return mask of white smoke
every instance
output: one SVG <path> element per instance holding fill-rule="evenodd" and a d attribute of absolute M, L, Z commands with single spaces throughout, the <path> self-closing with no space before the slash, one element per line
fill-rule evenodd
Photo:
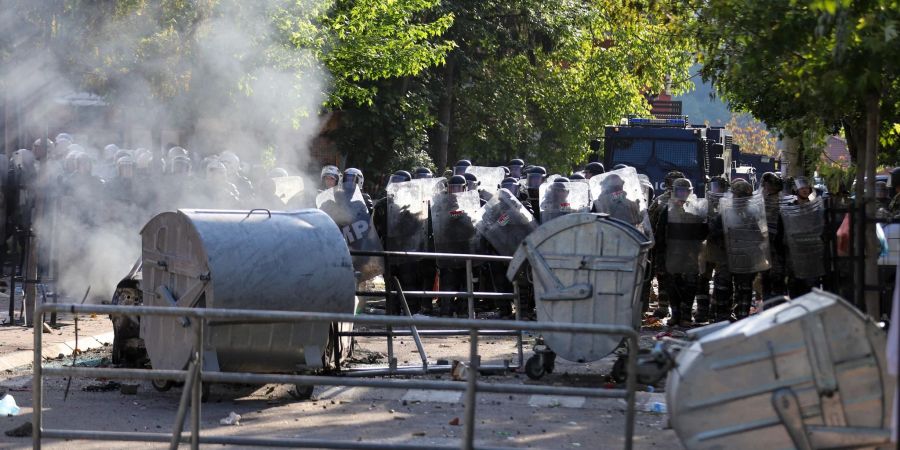
<path fill-rule="evenodd" d="M 321 126 L 319 114 L 330 79 L 310 50 L 292 48 L 272 22 L 274 4 L 221 0 L 208 15 L 198 16 L 189 56 L 179 62 L 164 53 L 147 58 L 146 37 L 155 32 L 141 16 L 109 14 L 102 22 L 92 22 L 88 42 L 48 44 L 47 34 L 37 25 L 31 33 L 22 33 L 22 19 L 28 8 L 41 8 L 20 1 L 0 1 L 0 26 L 7 37 L 0 39 L 0 87 L 6 90 L 7 107 L 12 100 L 20 117 L 13 137 L 7 130 L 6 149 L 8 156 L 16 149 L 9 147 L 17 136 L 22 147 L 37 138 L 68 132 L 92 154 L 100 155 L 93 165 L 97 174 L 104 145 L 115 144 L 122 148 L 147 148 L 163 156 L 170 141 L 203 156 L 229 151 L 237 154 L 248 167 L 265 164 L 286 168 L 290 174 L 304 176 L 305 189 L 314 191 L 318 182 L 317 167 L 311 167 L 309 146 Z M 62 161 L 41 163 L 40 171 L 56 170 L 39 188 L 55 187 L 57 198 L 65 199 L 59 215 L 36 218 L 35 229 L 41 252 L 40 260 L 46 271 L 59 266 L 59 287 L 66 296 L 80 298 L 89 284 L 92 301 L 108 300 L 117 284 L 141 254 L 140 228 L 162 209 L 223 207 L 212 203 L 207 188 L 169 190 L 170 178 L 159 176 L 138 187 L 136 193 L 157 192 L 155 201 L 143 205 L 137 197 L 131 206 L 110 201 L 110 191 L 96 199 L 73 198 L 56 176 Z M 85 67 L 86 73 L 75 73 L 64 61 L 96 61 L 99 54 L 113 58 L 142 58 L 139 69 L 111 81 L 103 79 L 103 71 Z M 113 93 L 106 106 L 82 107 L 75 122 L 70 112 L 79 108 L 61 106 L 61 96 L 81 92 L 103 82 Z M 54 26 L 63 31 L 85 26 L 82 16 L 58 12 Z M 174 88 L 187 90 L 168 97 L 159 92 L 159 76 L 181 73 Z M 149 138 L 153 130 L 166 130 L 160 147 L 154 148 Z M 87 220 L 71 210 L 76 206 L 90 209 L 92 217 Z M 246 201 L 241 208 L 273 207 Z M 194 171 L 202 174 L 199 157 L 194 159 Z"/>

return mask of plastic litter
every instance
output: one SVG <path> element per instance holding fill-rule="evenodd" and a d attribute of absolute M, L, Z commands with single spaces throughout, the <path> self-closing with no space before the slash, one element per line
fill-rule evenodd
<path fill-rule="evenodd" d="M 229 425 L 240 426 L 241 415 L 238 414 L 232 411 L 227 417 L 220 419 L 219 423 L 222 425 Z"/>
<path fill-rule="evenodd" d="M 16 416 L 20 413 L 20 409 L 12 396 L 13 395 L 6 394 L 0 400 L 0 416 Z"/>

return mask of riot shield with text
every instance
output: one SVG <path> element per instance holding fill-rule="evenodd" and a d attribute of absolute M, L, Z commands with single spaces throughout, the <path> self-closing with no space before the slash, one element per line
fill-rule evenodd
<path fill-rule="evenodd" d="M 611 217 L 624 221 L 636 227 L 641 228 L 647 208 L 647 203 L 640 180 L 636 171 L 632 166 L 594 176 L 589 180 L 593 197 L 593 212 L 607 214 Z"/>
<path fill-rule="evenodd" d="M 522 241 L 537 227 L 537 223 L 532 215 L 515 196 L 505 189 L 501 189 L 483 208 L 483 213 L 481 219 L 477 224 L 477 230 L 493 247 L 499 255 L 512 256 Z"/>
<path fill-rule="evenodd" d="M 387 198 L 387 222 L 385 243 L 388 251 L 425 251 L 427 242 L 428 201 L 432 195 L 431 189 L 436 179 L 419 179 L 405 182 L 390 183 L 386 188 Z"/>
<path fill-rule="evenodd" d="M 339 188 L 331 188 L 320 193 L 316 198 L 316 204 L 318 208 L 330 216 L 340 229 L 351 250 L 372 251 L 383 251 L 382 245 L 360 190 L 355 188 L 352 193 Z M 360 273 L 359 281 L 366 281 L 384 273 L 384 258 L 371 256 L 353 256 L 354 270 Z"/>
<path fill-rule="evenodd" d="M 787 244 L 789 257 L 788 261 L 796 278 L 803 279 L 815 278 L 825 274 L 824 257 L 824 243 L 822 239 L 822 234 L 824 227 L 824 208 L 820 196 L 806 203 L 784 204 L 780 206 L 780 212 L 783 223 L 784 233 L 783 239 Z"/>
<path fill-rule="evenodd" d="M 550 220 L 567 214 L 579 212 L 590 212 L 590 187 L 588 183 L 578 182 L 552 182 L 541 184 L 539 194 L 541 200 L 540 207 L 541 223 L 545 223 Z"/>
<path fill-rule="evenodd" d="M 476 225 L 480 218 L 480 198 L 477 191 L 466 191 L 453 194 L 445 193 L 440 193 L 434 196 L 431 203 L 431 212 L 435 251 L 441 253 L 473 254 L 479 252 Z M 460 267 L 465 265 L 464 261 L 437 260 L 438 267 Z"/>
<path fill-rule="evenodd" d="M 670 197 L 667 213 L 666 238 L 666 271 L 671 274 L 699 274 L 699 257 L 703 247 L 703 242 L 708 232 L 707 219 L 707 202 L 703 199 L 699 199 L 693 194 L 684 202 Z"/>
<path fill-rule="evenodd" d="M 757 273 L 770 269 L 770 259 L 768 233 L 765 211 L 765 203 L 760 190 L 748 197 L 736 197 L 731 193 L 726 194 L 719 202 L 719 210 L 722 220 L 729 271 L 733 273 Z"/>

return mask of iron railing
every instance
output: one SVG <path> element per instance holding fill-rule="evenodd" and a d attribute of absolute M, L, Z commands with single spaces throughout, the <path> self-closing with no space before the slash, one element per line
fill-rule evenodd
<path fill-rule="evenodd" d="M 349 314 L 227 309 L 67 304 L 40 304 L 35 305 L 35 317 L 40 321 L 45 313 L 100 314 L 142 316 L 185 317 L 198 324 L 195 328 L 192 359 L 186 370 L 126 369 L 120 368 L 44 367 L 41 355 L 42 335 L 40 328 L 35 326 L 34 341 L 33 401 L 33 447 L 40 450 L 43 438 L 153 442 L 169 442 L 172 449 L 184 442 L 197 449 L 200 443 L 254 446 L 372 449 L 414 448 L 419 446 L 388 443 L 311 439 L 270 438 L 204 435 L 200 428 L 202 383 L 268 384 L 275 383 L 302 385 L 354 386 L 395 389 L 427 389 L 465 392 L 464 432 L 459 448 L 474 449 L 476 400 L 477 392 L 619 398 L 626 400 L 625 433 L 624 448 L 631 449 L 634 430 L 636 374 L 639 334 L 631 326 L 590 324 L 382 316 L 360 316 Z M 431 380 L 354 378 L 339 376 L 249 373 L 229 373 L 203 370 L 204 352 L 212 350 L 205 345 L 204 333 L 210 321 L 239 321 L 246 323 L 348 322 L 367 325 L 445 327 L 469 330 L 469 369 L 466 383 Z M 582 333 L 622 336 L 628 345 L 626 390 L 596 388 L 543 386 L 504 383 L 487 383 L 478 381 L 480 359 L 478 353 L 479 330 L 503 328 L 516 331 Z M 184 381 L 185 385 L 177 412 L 175 424 L 171 433 L 156 433 L 43 428 L 43 380 L 45 376 L 66 377 L 99 377 L 116 379 Z M 190 406 L 190 435 L 183 434 L 183 422 Z M 447 446 L 429 446 L 436 448 L 456 448 Z"/>

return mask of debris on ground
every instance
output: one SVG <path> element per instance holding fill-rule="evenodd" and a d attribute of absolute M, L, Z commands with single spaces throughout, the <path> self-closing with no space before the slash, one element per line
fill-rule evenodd
<path fill-rule="evenodd" d="M 120 383 L 113 381 L 109 381 L 107 382 L 88 385 L 83 387 L 82 390 L 89 392 L 109 392 L 117 390 L 121 387 Z"/>
<path fill-rule="evenodd" d="M 455 360 L 452 362 L 451 373 L 451 378 L 455 381 L 465 381 L 467 378 L 468 369 L 467 365 L 459 361 Z"/>
<path fill-rule="evenodd" d="M 19 414 L 20 409 L 16 403 L 12 395 L 9 395 L 8 393 L 3 395 L 0 399 L 0 416 L 15 416 Z"/>
<path fill-rule="evenodd" d="M 138 390 L 139 384 L 121 384 L 120 387 L 120 392 L 125 395 L 136 395 Z"/>
<path fill-rule="evenodd" d="M 227 417 L 223 418 L 219 421 L 220 425 L 229 425 L 240 426 L 241 415 L 238 414 L 232 411 Z"/>
<path fill-rule="evenodd" d="M 27 422 L 17 427 L 6 431 L 5 430 L 5 435 L 11 437 L 32 437 L 32 422 Z"/>
<path fill-rule="evenodd" d="M 459 426 L 460 425 L 460 421 L 459 417 L 454 417 L 454 418 L 450 420 L 449 425 L 455 426 Z"/>

